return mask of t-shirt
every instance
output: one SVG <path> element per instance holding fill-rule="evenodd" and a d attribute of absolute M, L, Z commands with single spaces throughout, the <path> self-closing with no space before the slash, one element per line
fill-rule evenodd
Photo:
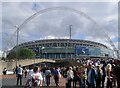
<path fill-rule="evenodd" d="M 38 72 L 36 73 L 31 74 L 29 79 L 30 79 L 29 85 L 31 86 L 35 85 L 33 83 L 33 78 L 35 82 L 36 80 L 37 82 L 37 86 L 41 86 L 43 85 L 39 83 L 42 82 L 43 78 L 41 74 L 41 73 Z"/>
<path fill-rule="evenodd" d="M 59 75 L 58 70 L 54 70 L 53 73 L 54 76 L 58 76 Z"/>
<path fill-rule="evenodd" d="M 68 80 L 73 79 L 74 75 L 73 71 L 72 70 L 68 70 L 67 73 L 67 78 L 66 79 Z"/>
<path fill-rule="evenodd" d="M 34 69 L 30 69 L 28 72 L 28 80 L 33 73 L 34 73 L 33 70 Z"/>
<path fill-rule="evenodd" d="M 50 70 L 46 70 L 45 72 L 45 76 L 47 76 L 52 73 L 51 72 Z"/>
<path fill-rule="evenodd" d="M 18 74 L 21 75 L 23 74 L 23 68 L 19 67 L 18 67 L 17 71 L 18 69 Z"/>

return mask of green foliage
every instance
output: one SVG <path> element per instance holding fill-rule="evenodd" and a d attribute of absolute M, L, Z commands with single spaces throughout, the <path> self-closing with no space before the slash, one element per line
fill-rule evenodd
<path fill-rule="evenodd" d="M 12 58 L 16 59 L 14 58 L 21 59 L 27 59 L 28 58 L 29 59 L 34 57 L 35 55 L 35 54 L 31 49 L 25 48 L 21 48 L 16 51 L 12 51 L 6 56 L 10 59 L 14 59 Z"/>
<path fill-rule="evenodd" d="M 36 55 L 35 54 L 32 50 L 25 48 L 21 48 L 23 49 L 19 49 L 17 53 L 18 57 L 18 59 L 21 59 L 32 58 Z"/>
<path fill-rule="evenodd" d="M 8 59 L 12 59 L 16 58 L 16 51 L 14 51 L 12 50 L 7 56 Z"/>

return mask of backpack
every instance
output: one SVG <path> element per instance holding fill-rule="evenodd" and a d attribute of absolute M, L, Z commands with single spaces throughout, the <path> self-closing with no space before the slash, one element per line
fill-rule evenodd
<path fill-rule="evenodd" d="M 49 73 L 45 76 L 48 78 L 52 76 L 51 73 Z"/>
<path fill-rule="evenodd" d="M 40 76 L 32 76 L 32 86 L 35 87 L 39 86 L 39 81 L 38 77 Z"/>

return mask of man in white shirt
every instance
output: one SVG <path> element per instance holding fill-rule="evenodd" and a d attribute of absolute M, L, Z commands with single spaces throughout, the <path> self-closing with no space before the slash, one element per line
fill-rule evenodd
<path fill-rule="evenodd" d="M 31 74 L 35 73 L 33 71 L 33 69 L 30 65 L 28 72 L 28 78 L 30 78 Z"/>
<path fill-rule="evenodd" d="M 19 79 L 20 81 L 20 85 L 22 85 L 22 79 L 23 73 L 23 69 L 20 64 L 17 70 L 18 73 L 16 74 L 18 75 L 17 78 L 17 86 L 19 83 Z"/>

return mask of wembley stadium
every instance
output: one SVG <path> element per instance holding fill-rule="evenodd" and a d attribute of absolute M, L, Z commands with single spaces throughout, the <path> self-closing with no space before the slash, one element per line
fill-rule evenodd
<path fill-rule="evenodd" d="M 19 46 L 17 46 L 12 49 L 21 48 L 27 48 L 31 49 L 35 52 L 36 56 L 36 58 L 45 58 L 56 59 L 73 58 L 87 57 L 92 58 L 100 58 L 104 57 L 103 58 L 107 57 L 108 58 L 112 58 L 114 57 L 114 53 L 113 52 L 110 48 L 103 44 L 96 42 L 85 40 L 69 39 L 46 39 L 42 40 L 39 40 L 26 42 L 18 45 Z"/>

